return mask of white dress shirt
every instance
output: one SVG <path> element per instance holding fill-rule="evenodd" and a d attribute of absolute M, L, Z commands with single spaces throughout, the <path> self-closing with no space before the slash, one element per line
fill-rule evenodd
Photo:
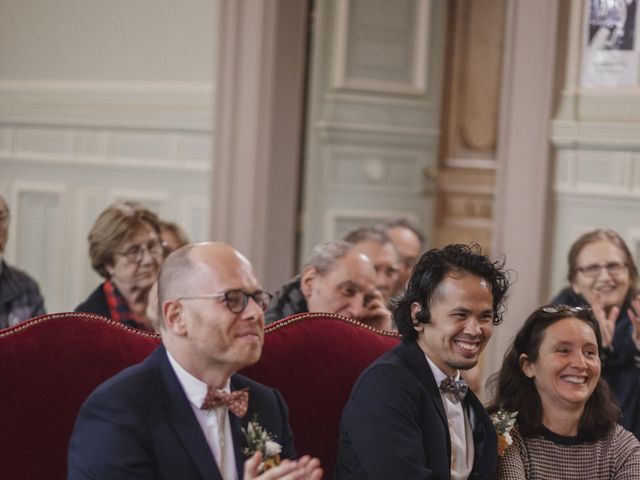
<path fill-rule="evenodd" d="M 228 408 L 223 406 L 208 411 L 200 410 L 207 393 L 207 384 L 193 376 L 180 366 L 167 350 L 168 359 L 189 401 L 195 416 L 203 432 L 210 449 L 219 467 L 223 480 L 238 480 L 234 447 L 229 417 Z M 230 381 L 222 390 L 228 393 L 230 392 Z M 223 452 L 220 443 L 220 438 L 224 439 L 225 447 Z"/>
<path fill-rule="evenodd" d="M 467 415 L 462 403 L 453 399 L 450 394 L 439 393 L 441 397 L 447 418 L 451 441 L 451 480 L 466 480 L 472 471 L 474 458 L 474 443 L 471 422 Z M 447 376 L 425 354 L 433 375 L 438 386 Z M 459 380 L 460 375 L 459 370 L 456 374 L 455 380 Z"/>

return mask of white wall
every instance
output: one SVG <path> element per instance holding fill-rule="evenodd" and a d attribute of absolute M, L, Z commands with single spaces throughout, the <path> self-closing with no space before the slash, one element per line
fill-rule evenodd
<path fill-rule="evenodd" d="M 0 79 L 94 81 L 211 82 L 214 72 L 212 66 L 216 37 L 217 0 L 111 0 L 107 1 L 93 0 L 3 0 L 0 9 Z"/>
<path fill-rule="evenodd" d="M 180 2 L 164 0 L 109 1 L 63 0 L 54 2 L 3 0 L 0 10 L 0 186 L 13 208 L 6 259 L 31 273 L 41 284 L 48 312 L 73 309 L 100 281 L 89 267 L 86 236 L 98 213 L 112 201 L 127 199 L 140 200 L 166 218 L 177 221 L 187 229 L 193 240 L 204 240 L 209 236 L 209 204 L 212 160 L 213 102 L 218 1 L 185 0 Z"/>
<path fill-rule="evenodd" d="M 580 83 L 581 58 L 585 26 L 584 1 L 572 0 L 570 7 L 570 21 L 567 33 L 567 59 L 565 67 L 564 84 L 558 110 L 551 126 L 551 139 L 556 151 L 554 166 L 553 203 L 549 218 L 551 226 L 550 268 L 547 293 L 549 299 L 567 284 L 567 254 L 572 243 L 581 234 L 597 228 L 613 228 L 625 239 L 636 259 L 640 261 L 640 89 L 638 85 L 630 87 L 583 87 Z"/>

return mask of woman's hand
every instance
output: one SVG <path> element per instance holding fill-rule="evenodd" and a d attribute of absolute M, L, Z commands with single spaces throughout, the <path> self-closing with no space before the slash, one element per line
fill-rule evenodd
<path fill-rule="evenodd" d="M 612 343 L 615 330 L 615 325 L 620 311 L 619 307 L 612 307 L 610 310 L 608 315 L 606 315 L 601 295 L 600 294 L 596 294 L 591 305 L 594 315 L 598 321 L 602 336 L 603 347 L 606 348 L 612 349 Z"/>
<path fill-rule="evenodd" d="M 627 311 L 633 328 L 632 331 L 632 338 L 636 347 L 636 349 L 640 351 L 640 293 L 631 301 L 631 307 Z"/>
<path fill-rule="evenodd" d="M 320 466 L 320 461 L 307 455 L 297 460 L 291 460 L 285 459 L 277 466 L 266 471 L 261 474 L 258 473 L 259 466 L 262 460 L 262 454 L 256 451 L 253 456 L 246 460 L 244 466 L 244 479 L 249 480 L 320 480 L 323 472 Z"/>

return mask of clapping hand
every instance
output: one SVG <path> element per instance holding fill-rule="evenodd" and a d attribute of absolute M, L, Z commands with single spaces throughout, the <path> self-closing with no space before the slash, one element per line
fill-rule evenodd
<path fill-rule="evenodd" d="M 297 460 L 291 460 L 285 459 L 279 465 L 259 474 L 259 466 L 262 460 L 262 454 L 258 451 L 251 457 L 245 461 L 244 468 L 244 479 L 249 480 L 321 480 L 323 472 L 321 468 L 319 459 L 306 455 Z"/>
<path fill-rule="evenodd" d="M 632 338 L 636 347 L 636 349 L 640 350 L 640 294 L 633 299 L 631 303 L 631 307 L 627 311 L 633 328 L 632 331 Z"/>
<path fill-rule="evenodd" d="M 601 295 L 597 293 L 591 305 L 594 315 L 598 321 L 601 330 L 603 347 L 606 348 L 612 349 L 612 345 L 616 322 L 620 311 L 619 307 L 612 307 L 607 315 L 604 308 Z"/>

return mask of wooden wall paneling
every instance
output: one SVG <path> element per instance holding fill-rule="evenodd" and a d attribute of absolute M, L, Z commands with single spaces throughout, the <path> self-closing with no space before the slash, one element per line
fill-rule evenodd
<path fill-rule="evenodd" d="M 63 184 L 27 181 L 18 181 L 13 184 L 11 203 L 14 229 L 10 232 L 13 252 L 13 261 L 37 280 L 47 304 L 46 308 L 55 311 L 62 307 L 60 299 L 65 297 L 68 288 L 64 269 L 70 254 L 66 240 L 67 232 L 68 186 Z"/>

